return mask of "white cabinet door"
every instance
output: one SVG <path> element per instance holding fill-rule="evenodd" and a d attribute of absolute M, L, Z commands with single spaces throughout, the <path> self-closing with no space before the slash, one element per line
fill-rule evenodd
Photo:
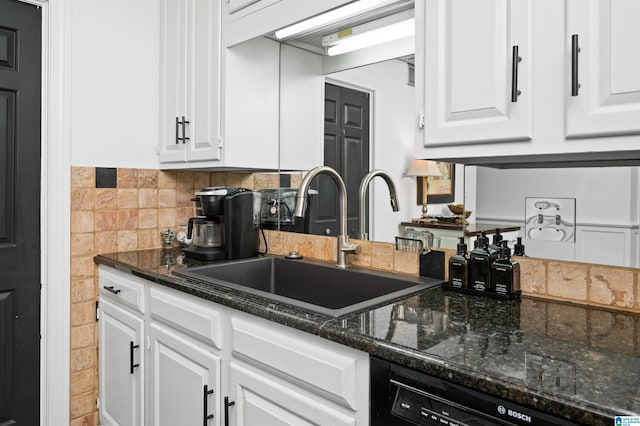
<path fill-rule="evenodd" d="M 227 408 L 230 424 L 242 426 L 267 425 L 271 426 L 298 425 L 356 425 L 356 420 L 352 414 L 312 394 L 305 392 L 278 378 L 237 362 L 231 362 L 229 374 L 230 386 L 230 401 L 234 404 Z"/>
<path fill-rule="evenodd" d="M 139 316 L 135 315 L 111 302 L 101 299 L 100 303 L 99 338 L 100 419 L 102 425 L 144 425 L 143 397 L 144 393 L 144 352 L 141 348 L 144 330 L 144 320 Z"/>
<path fill-rule="evenodd" d="M 419 119 L 424 121 L 423 143 L 425 147 L 493 141 L 527 140 L 531 138 L 531 111 L 532 91 L 530 75 L 531 61 L 531 51 L 530 0 L 434 0 L 425 2 L 416 2 L 416 15 L 425 25 L 417 25 L 416 44 L 416 71 L 424 70 L 424 75 L 416 75 L 418 107 L 425 115 Z"/>
<path fill-rule="evenodd" d="M 149 374 L 150 379 L 147 403 L 149 411 L 149 424 L 156 426 L 220 425 L 220 360 L 218 356 L 175 331 L 152 321 L 149 328 L 150 348 Z"/>
<path fill-rule="evenodd" d="M 571 137 L 632 134 L 640 133 L 640 50 L 637 45 L 640 40 L 640 2 L 636 0 L 567 0 L 566 50 L 566 136 Z M 573 86 L 574 80 L 573 72 L 577 72 L 577 93 Z M 579 50 L 576 54 L 573 47 Z"/>
<path fill-rule="evenodd" d="M 221 22 L 221 2 L 208 0 L 190 0 L 189 4 L 188 37 L 188 48 L 187 63 L 189 67 L 187 76 L 189 100 L 187 104 L 187 117 L 191 123 L 186 126 L 186 136 L 190 138 L 187 144 L 187 161 L 220 160 L 219 136 L 220 118 L 220 112 Z"/>
<path fill-rule="evenodd" d="M 160 118 L 161 124 L 159 153 L 160 163 L 209 160 L 216 160 L 220 159 L 219 138 L 220 102 L 220 77 L 221 55 L 220 51 L 221 29 L 221 7 L 219 1 L 199 0 L 162 0 L 160 22 Z"/>
<path fill-rule="evenodd" d="M 187 37 L 187 3 L 180 0 L 161 0 L 160 5 L 160 127 L 159 156 L 160 162 L 181 162 L 185 160 L 185 145 L 180 139 L 182 130 L 182 116 L 186 115 L 187 94 L 186 89 Z"/>

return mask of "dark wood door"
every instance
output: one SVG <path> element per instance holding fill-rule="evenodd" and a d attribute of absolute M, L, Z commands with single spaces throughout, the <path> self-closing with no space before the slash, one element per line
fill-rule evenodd
<path fill-rule="evenodd" d="M 360 220 L 358 211 L 359 197 L 358 191 L 361 180 L 369 170 L 369 97 L 367 93 L 326 83 L 325 90 L 324 165 L 334 168 L 340 175 L 344 181 L 347 189 L 347 232 L 352 237 L 357 237 Z M 316 178 L 317 182 L 315 187 L 318 191 L 317 201 L 315 205 L 316 212 L 313 217 L 317 218 L 310 228 L 312 234 L 329 235 L 339 235 L 339 202 L 335 184 L 329 176 L 321 175 Z"/>
<path fill-rule="evenodd" d="M 40 142 L 41 120 L 41 11 L 37 7 L 12 0 L 0 0 L 0 425 L 39 425 L 40 329 Z"/>

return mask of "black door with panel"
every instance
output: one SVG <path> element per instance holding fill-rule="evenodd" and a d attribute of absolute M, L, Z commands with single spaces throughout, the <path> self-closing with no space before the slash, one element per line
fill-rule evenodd
<path fill-rule="evenodd" d="M 0 425 L 39 425 L 40 389 L 40 155 L 41 131 L 41 10 L 35 6 L 12 0 L 0 0 Z"/>
<path fill-rule="evenodd" d="M 359 186 L 362 179 L 369 171 L 369 94 L 364 92 L 325 83 L 324 164 L 333 168 L 338 172 L 344 181 L 347 189 L 347 232 L 352 237 L 357 237 L 360 223 L 358 204 Z M 327 235 L 339 235 L 339 201 L 335 184 L 329 176 L 319 175 L 315 187 L 319 192 L 315 206 L 317 219 L 310 227 L 312 234 Z"/>

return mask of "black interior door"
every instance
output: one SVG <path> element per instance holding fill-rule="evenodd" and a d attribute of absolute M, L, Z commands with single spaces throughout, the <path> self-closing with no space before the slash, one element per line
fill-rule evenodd
<path fill-rule="evenodd" d="M 40 329 L 40 166 L 41 92 L 41 10 L 35 6 L 13 0 L 0 0 L 0 425 L 39 425 Z"/>
<path fill-rule="evenodd" d="M 362 179 L 369 171 L 369 94 L 364 92 L 325 83 L 324 164 L 333 168 L 338 172 L 344 181 L 347 189 L 347 232 L 352 237 L 357 237 L 360 223 L 358 208 L 359 186 Z M 322 235 L 339 235 L 339 201 L 335 184 L 329 176 L 319 175 L 315 187 L 318 191 L 317 201 L 315 205 L 317 219 L 310 226 L 311 233 Z"/>

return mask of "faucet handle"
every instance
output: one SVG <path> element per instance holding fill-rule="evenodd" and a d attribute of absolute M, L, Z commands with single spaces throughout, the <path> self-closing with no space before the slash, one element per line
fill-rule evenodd
<path fill-rule="evenodd" d="M 347 242 L 341 246 L 340 250 L 343 252 L 351 254 L 359 255 L 361 252 L 361 246 L 358 244 Z"/>

